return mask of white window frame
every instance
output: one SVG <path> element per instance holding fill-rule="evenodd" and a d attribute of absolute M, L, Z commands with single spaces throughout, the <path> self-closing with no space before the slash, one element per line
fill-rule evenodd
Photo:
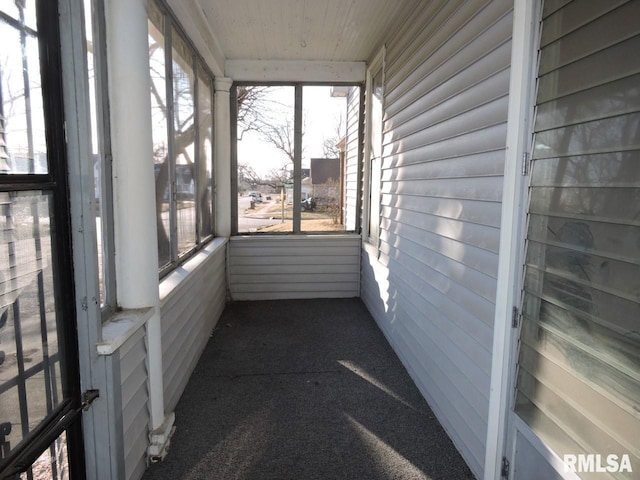
<path fill-rule="evenodd" d="M 170 105 L 167 116 L 169 185 L 170 229 L 169 235 L 170 243 L 170 259 L 168 263 L 159 266 L 159 274 L 161 279 L 177 268 L 212 241 L 215 237 L 215 192 L 212 192 L 212 211 L 208 212 L 212 229 L 211 233 L 204 233 L 200 231 L 201 220 L 203 213 L 199 203 L 200 184 L 203 180 L 199 178 L 201 164 L 200 151 L 200 122 L 199 87 L 200 81 L 199 72 L 202 71 L 208 77 L 211 94 L 210 102 L 211 106 L 211 128 L 212 132 L 210 158 L 211 184 L 215 186 L 215 170 L 216 166 L 215 149 L 215 77 L 171 9 L 164 0 L 152 0 L 164 18 L 164 37 L 166 102 Z M 176 164 L 173 108 L 174 92 L 172 63 L 173 59 L 173 37 L 175 33 L 188 49 L 190 64 L 194 77 L 194 92 L 193 90 L 195 131 L 194 138 L 194 182 L 196 195 L 195 214 L 195 244 L 183 252 L 179 251 L 178 243 L 177 194 Z"/>
<path fill-rule="evenodd" d="M 111 160 L 110 130 L 109 117 L 108 84 L 106 61 L 105 22 L 104 0 L 89 0 L 91 7 L 91 12 L 83 11 L 85 24 L 91 21 L 93 40 L 94 81 L 95 87 L 95 111 L 89 114 L 95 115 L 97 132 L 93 132 L 98 141 L 98 152 L 101 171 L 99 204 L 94 207 L 100 210 L 102 227 L 100 232 L 102 248 L 102 263 L 97 268 L 102 270 L 104 291 L 101 300 L 102 320 L 106 321 L 116 310 L 117 301 L 116 296 L 115 251 L 114 230 L 108 226 L 113 224 L 113 190 Z"/>
<path fill-rule="evenodd" d="M 387 47 L 383 46 L 368 66 L 366 74 L 365 97 L 365 128 L 363 158 L 363 180 L 362 187 L 363 192 L 362 236 L 364 247 L 373 247 L 377 253 L 379 249 L 379 232 L 373 236 L 370 231 L 370 225 L 372 209 L 371 188 L 372 181 L 377 181 L 381 183 L 381 178 L 372 179 L 371 163 L 373 127 L 372 115 L 371 114 L 373 104 L 372 100 L 373 82 L 374 76 L 380 72 L 382 75 L 383 99 L 381 108 L 384 115 L 385 62 L 386 48 Z M 381 141 L 380 150 L 382 153 L 382 129 L 381 127 L 380 137 Z M 380 198 L 378 198 L 378 213 L 380 210 Z"/>

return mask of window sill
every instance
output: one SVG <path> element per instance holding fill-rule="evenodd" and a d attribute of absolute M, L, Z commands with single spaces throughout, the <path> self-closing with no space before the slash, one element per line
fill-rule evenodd
<path fill-rule="evenodd" d="M 146 309 L 128 310 L 122 311 L 117 313 L 108 320 L 102 327 L 102 341 L 98 343 L 97 348 L 98 354 L 107 356 L 113 354 L 131 337 L 141 328 L 145 325 L 152 315 L 154 310 L 153 308 L 144 308 Z"/>
<path fill-rule="evenodd" d="M 178 290 L 188 277 L 192 273 L 196 270 L 210 257 L 223 249 L 228 241 L 228 237 L 217 237 L 212 240 L 203 248 L 196 253 L 183 264 L 176 268 L 163 278 L 161 279 L 159 287 L 160 306 L 162 306 L 173 293 Z"/>
<path fill-rule="evenodd" d="M 97 345 L 97 354 L 106 356 L 114 354 L 119 348 L 141 328 L 146 324 L 156 310 L 152 307 L 143 309 L 127 310 L 118 312 L 102 325 L 102 340 Z M 178 289 L 185 279 L 212 255 L 216 254 L 219 250 L 224 248 L 228 240 L 227 238 L 214 238 L 211 242 L 182 265 L 177 268 L 161 281 L 159 291 L 161 305 L 172 293 Z"/>

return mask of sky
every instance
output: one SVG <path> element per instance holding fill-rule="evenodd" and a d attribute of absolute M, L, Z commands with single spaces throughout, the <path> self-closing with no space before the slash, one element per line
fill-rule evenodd
<path fill-rule="evenodd" d="M 346 98 L 331 98 L 331 86 L 305 86 L 303 92 L 304 138 L 302 168 L 308 168 L 310 158 L 323 157 L 323 142 L 325 138 L 335 137 L 336 126 L 342 116 L 342 128 L 346 126 Z M 291 164 L 287 156 L 265 141 L 255 132 L 246 132 L 238 143 L 238 164 L 249 163 L 259 175 L 266 175 L 273 169 L 280 170 L 284 165 Z M 268 98 L 276 104 L 281 103 L 289 106 L 289 111 L 293 113 L 294 87 L 274 88 Z M 292 122 L 293 124 L 293 114 L 289 113 Z"/>

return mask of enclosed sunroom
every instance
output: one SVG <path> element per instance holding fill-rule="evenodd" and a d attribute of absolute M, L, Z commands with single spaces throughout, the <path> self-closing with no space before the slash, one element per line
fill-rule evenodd
<path fill-rule="evenodd" d="M 243 302 L 274 301 L 286 316 L 288 305 L 304 311 L 304 300 L 355 299 L 377 326 L 473 475 L 482 479 L 637 478 L 640 473 L 640 82 L 640 0 L 265 0 L 9 0 L 0 2 L 0 478 L 141 478 L 149 465 L 171 457 L 171 437 L 182 427 L 174 411 L 225 308 Z"/>

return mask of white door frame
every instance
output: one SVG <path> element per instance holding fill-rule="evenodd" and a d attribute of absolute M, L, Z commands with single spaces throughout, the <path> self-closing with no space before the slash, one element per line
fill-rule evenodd
<path fill-rule="evenodd" d="M 524 261 L 525 225 L 527 206 L 528 175 L 523 173 L 523 166 L 527 165 L 531 141 L 533 109 L 538 58 L 537 54 L 541 0 L 514 0 L 514 11 L 509 93 L 508 119 L 501 219 L 500 243 L 493 346 L 484 476 L 484 480 L 501 479 L 502 458 L 507 456 L 507 445 L 509 417 L 513 404 L 514 375 L 517 351 L 517 328 L 511 327 L 515 307 L 519 316 L 520 294 Z"/>

